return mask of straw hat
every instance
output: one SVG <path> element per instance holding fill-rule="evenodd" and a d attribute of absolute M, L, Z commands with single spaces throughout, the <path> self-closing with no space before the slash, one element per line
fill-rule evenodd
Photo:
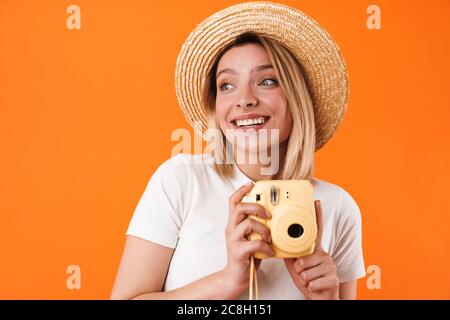
<path fill-rule="evenodd" d="M 344 60 L 337 45 L 326 31 L 314 20 L 297 9 L 278 3 L 256 1 L 237 4 L 224 9 L 212 15 L 199 24 L 190 34 L 183 45 L 177 59 L 175 78 L 177 98 L 182 111 L 187 120 L 197 133 L 204 137 L 207 126 L 207 117 L 203 106 L 202 97 L 206 77 L 220 51 L 244 32 L 254 32 L 278 40 L 291 50 L 302 66 L 312 99 L 314 108 L 316 131 L 316 151 L 320 149 L 333 135 L 343 118 L 346 109 L 349 91 L 348 86 L 348 76 Z"/>

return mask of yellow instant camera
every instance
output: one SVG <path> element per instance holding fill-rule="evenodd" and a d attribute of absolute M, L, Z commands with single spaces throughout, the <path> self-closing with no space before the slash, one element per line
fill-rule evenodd
<path fill-rule="evenodd" d="M 271 218 L 266 220 L 254 215 L 248 216 L 266 225 L 269 229 L 272 241 L 271 246 L 275 252 L 275 257 L 282 258 L 294 258 L 312 254 L 315 248 L 315 243 L 317 235 L 317 227 L 312 184 L 307 180 L 264 180 L 256 182 L 252 190 L 243 198 L 242 202 L 253 203 L 257 203 L 261 205 L 271 214 Z M 250 240 L 262 239 L 261 235 L 253 232 L 249 236 Z M 256 252 L 254 256 L 259 259 L 271 258 L 260 252 Z"/>

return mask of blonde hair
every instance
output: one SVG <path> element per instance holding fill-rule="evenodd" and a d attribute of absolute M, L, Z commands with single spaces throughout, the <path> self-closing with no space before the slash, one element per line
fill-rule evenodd
<path fill-rule="evenodd" d="M 305 78 L 304 78 L 301 65 L 289 50 L 279 41 L 254 33 L 245 33 L 240 36 L 220 52 L 206 78 L 205 88 L 203 94 L 203 99 L 208 120 L 208 129 L 219 129 L 214 131 L 219 132 L 219 136 L 212 140 L 215 156 L 214 169 L 223 177 L 232 177 L 234 163 L 228 163 L 224 160 L 224 156 L 228 157 L 231 151 L 227 146 L 226 138 L 220 128 L 215 115 L 215 104 L 217 91 L 216 86 L 216 73 L 218 64 L 222 56 L 233 47 L 252 43 L 262 45 L 268 54 L 275 71 L 278 81 L 284 93 L 293 118 L 293 126 L 290 134 L 284 163 L 280 164 L 279 178 L 284 180 L 295 179 L 311 179 L 313 174 L 315 145 L 315 129 L 313 105 Z"/>

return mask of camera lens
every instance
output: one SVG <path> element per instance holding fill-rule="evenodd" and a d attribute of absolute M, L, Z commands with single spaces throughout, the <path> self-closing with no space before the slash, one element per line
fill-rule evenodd
<path fill-rule="evenodd" d="M 293 224 L 289 226 L 288 231 L 289 236 L 293 238 L 298 238 L 303 235 L 304 231 L 303 227 L 299 224 Z"/>

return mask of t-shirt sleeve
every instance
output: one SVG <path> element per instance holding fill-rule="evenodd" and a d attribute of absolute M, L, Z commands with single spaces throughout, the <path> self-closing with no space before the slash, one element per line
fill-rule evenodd
<path fill-rule="evenodd" d="M 161 164 L 151 177 L 137 205 L 127 230 L 126 234 L 142 238 L 167 247 L 175 248 L 178 240 L 178 236 L 182 221 L 180 213 L 180 192 L 177 180 L 169 161 L 164 162 L 166 163 Z"/>
<path fill-rule="evenodd" d="M 341 210 L 337 225 L 336 236 L 336 240 L 332 256 L 333 260 L 337 267 L 338 276 L 340 283 L 355 280 L 366 276 L 362 248 L 362 230 L 360 209 L 354 200 L 346 191 L 341 188 Z"/>

